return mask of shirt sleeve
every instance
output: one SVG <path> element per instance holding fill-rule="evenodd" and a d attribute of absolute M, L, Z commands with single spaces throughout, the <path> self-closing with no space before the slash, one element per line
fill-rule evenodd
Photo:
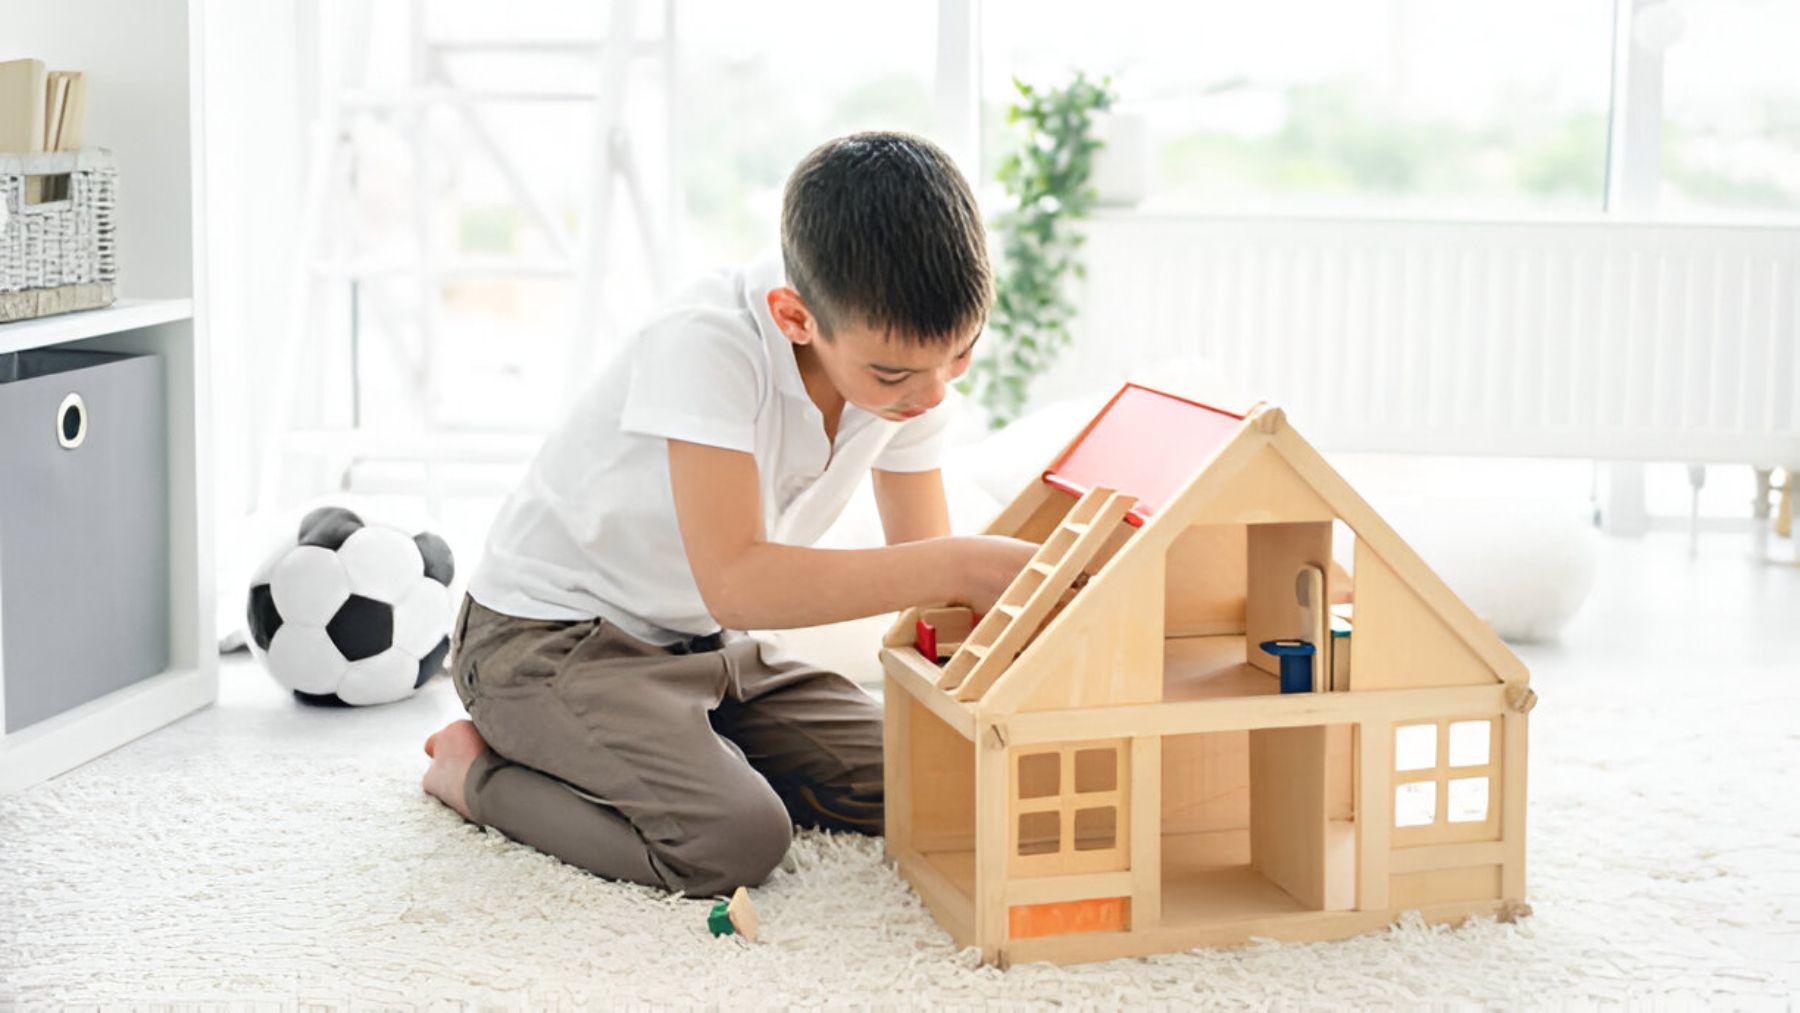
<path fill-rule="evenodd" d="M 961 407 L 961 395 L 951 388 L 941 404 L 923 415 L 900 424 L 898 429 L 871 466 L 876 470 L 894 472 L 920 472 L 938 469 L 949 432 Z"/>
<path fill-rule="evenodd" d="M 755 355 L 760 346 L 716 324 L 689 321 L 668 323 L 644 333 L 634 351 L 620 422 L 622 431 L 754 453 L 754 421 L 762 400 L 762 371 Z"/>

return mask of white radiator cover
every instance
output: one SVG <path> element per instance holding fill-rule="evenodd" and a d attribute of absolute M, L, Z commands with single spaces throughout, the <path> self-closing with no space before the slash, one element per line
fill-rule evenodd
<path fill-rule="evenodd" d="M 1630 223 L 1467 223 L 1242 219 L 1121 213 L 1090 220 L 1075 345 L 1037 392 L 1042 399 L 1115 383 L 1170 358 L 1202 357 L 1255 397 L 1280 404 L 1307 438 L 1327 449 L 1796 465 L 1800 456 L 1800 228 Z"/>

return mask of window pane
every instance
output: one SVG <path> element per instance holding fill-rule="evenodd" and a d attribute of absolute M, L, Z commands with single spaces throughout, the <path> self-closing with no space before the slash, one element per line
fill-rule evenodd
<path fill-rule="evenodd" d="M 1652 34 L 1674 39 L 1664 53 L 1663 185 L 1658 198 L 1658 214 L 1674 216 L 1767 212 L 1800 213 L 1800 77 L 1794 70 L 1795 39 L 1800 39 L 1800 4 L 1754 0 L 1709 0 L 1705 3 L 1682 3 L 1670 14 L 1658 15 L 1671 23 L 1647 26 Z"/>
<path fill-rule="evenodd" d="M 1076 811 L 1074 822 L 1075 850 L 1080 851 L 1107 850 L 1116 847 L 1116 809 L 1112 807 L 1081 809 Z"/>
<path fill-rule="evenodd" d="M 1395 769 L 1401 772 L 1436 768 L 1437 724 L 1401 726 L 1395 730 Z"/>
<path fill-rule="evenodd" d="M 907 4 L 879 5 L 793 0 L 774 13 L 764 4 L 677 4 L 681 70 L 678 140 L 687 230 L 683 238 L 688 270 L 705 270 L 751 257 L 776 244 L 781 189 L 794 165 L 817 144 L 834 136 L 865 129 L 894 129 L 930 135 L 932 125 L 936 40 L 935 7 Z"/>
<path fill-rule="evenodd" d="M 1416 782 L 1399 785 L 1395 793 L 1394 826 L 1400 827 L 1432 825 L 1436 819 L 1436 782 Z"/>
<path fill-rule="evenodd" d="M 1486 766 L 1490 760 L 1490 737 L 1492 721 L 1475 721 L 1453 722 L 1449 730 L 1449 766 L 1456 767 Z"/>
<path fill-rule="evenodd" d="M 1486 213 L 1601 210 L 1611 87 L 1612 0 L 1524 0 L 1503 4 L 1437 0 L 1275 0 L 1255 5 L 1212 0 L 1175 4 L 1128 0 L 1106 5 L 1104 17 L 1079 0 L 991 0 L 983 6 L 984 165 L 993 167 L 1009 137 L 1004 115 L 1014 75 L 1034 85 L 1061 84 L 1078 68 L 1094 76 L 1113 74 L 1123 110 L 1148 116 L 1153 172 L 1151 206 L 1173 209 Z"/>
<path fill-rule="evenodd" d="M 1448 796 L 1447 801 L 1449 822 L 1481 822 L 1486 820 L 1488 812 L 1489 778 L 1452 779 L 1448 783 Z"/>
<path fill-rule="evenodd" d="M 1079 750 L 1076 754 L 1075 777 L 1076 781 L 1075 790 L 1079 793 L 1114 791 L 1117 787 L 1117 775 L 1118 753 L 1116 749 Z"/>
<path fill-rule="evenodd" d="M 1060 793 L 1059 779 L 1060 775 L 1060 755 L 1056 753 L 1040 753 L 1022 756 L 1019 761 L 1018 788 L 1018 798 L 1025 799 L 1055 796 Z"/>
<path fill-rule="evenodd" d="M 1024 856 L 1055 853 L 1060 850 L 1060 812 L 1036 812 L 1020 814 L 1018 821 L 1018 854 Z"/>

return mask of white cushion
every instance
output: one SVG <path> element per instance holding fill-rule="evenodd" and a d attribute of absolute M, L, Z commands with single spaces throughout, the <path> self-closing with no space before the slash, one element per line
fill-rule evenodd
<path fill-rule="evenodd" d="M 1592 506 L 1586 494 L 1587 462 L 1385 455 L 1327 454 L 1328 459 L 1384 519 L 1476 614 L 1487 621 L 1503 639 L 1525 642 L 1552 639 L 1577 611 L 1594 584 L 1600 535 L 1591 524 Z"/>

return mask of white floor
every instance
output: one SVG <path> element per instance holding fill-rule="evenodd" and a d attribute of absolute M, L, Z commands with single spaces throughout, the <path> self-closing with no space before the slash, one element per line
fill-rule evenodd
<path fill-rule="evenodd" d="M 301 708 L 242 656 L 226 661 L 219 704 L 55 780 L 0 802 L 0 1007 L 102 1002 L 146 1005 L 220 1001 L 354 1005 L 806 1004 L 1163 1003 L 1336 1006 L 1449 1004 L 1787 1007 L 1800 995 L 1800 726 L 1800 569 L 1751 562 L 1745 536 L 1705 535 L 1698 560 L 1675 535 L 1604 542 L 1598 586 L 1559 644 L 1520 647 L 1542 700 L 1533 717 L 1530 899 L 1537 914 L 1517 926 L 1478 923 L 1452 932 L 1413 925 L 1342 943 L 1203 952 L 1074 968 L 980 969 L 944 937 L 866 839 L 803 836 L 784 871 L 756 892 L 767 933 L 755 947 L 704 932 L 705 906 L 599 880 L 466 824 L 418 791 L 422 737 L 461 711 L 442 678 L 408 701 L 366 710 Z"/>

